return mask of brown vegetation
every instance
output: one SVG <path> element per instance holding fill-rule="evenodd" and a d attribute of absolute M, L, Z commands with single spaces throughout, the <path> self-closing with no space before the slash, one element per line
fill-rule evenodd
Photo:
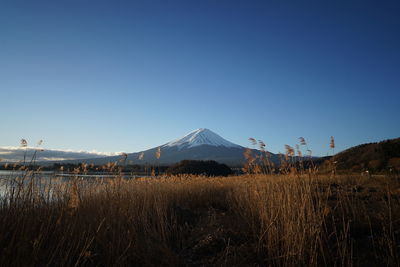
<path fill-rule="evenodd" d="M 400 171 L 400 138 L 374 143 L 364 144 L 350 148 L 335 155 L 331 160 L 337 162 L 337 169 L 347 174 L 350 170 L 354 172 L 368 171 L 376 173 L 391 173 Z"/>
<path fill-rule="evenodd" d="M 310 156 L 308 161 L 302 161 L 300 146 L 307 146 L 303 137 L 299 143 L 295 149 L 288 145 L 279 166 L 273 165 L 263 142 L 259 141 L 260 153 L 255 155 L 249 152 L 245 154 L 247 161 L 243 169 L 248 174 L 239 176 L 209 178 L 204 176 L 159 176 L 155 178 L 123 179 L 122 167 L 115 162 L 104 166 L 105 173 L 115 173 L 111 178 L 81 178 L 80 174 L 86 174 L 91 167 L 84 163 L 73 170 L 74 175 L 68 178 L 44 177 L 38 169 L 21 165 L 19 177 L 10 176 L 0 183 L 0 266 L 215 266 L 400 266 L 400 178 L 393 172 L 387 175 L 375 176 L 368 173 L 357 175 L 336 175 L 336 160 L 329 160 L 329 175 L 320 175 Z M 370 160 L 370 166 L 380 165 L 379 161 Z M 301 161 L 294 161 L 295 151 L 299 156 Z M 397 164 L 397 159 L 389 159 L 390 164 Z M 254 146 L 258 143 L 255 139 L 250 139 Z M 334 138 L 329 146 L 334 149 Z"/>
<path fill-rule="evenodd" d="M 400 265 L 400 183 L 398 177 L 372 177 L 350 176 L 320 177 L 316 174 L 300 175 L 250 175 L 222 178 L 212 178 L 193 176 L 167 177 L 127 180 L 122 178 L 97 180 L 93 179 L 62 181 L 58 178 L 43 180 L 35 173 L 27 172 L 24 176 L 12 180 L 5 191 L 0 208 L 0 266 L 68 266 L 72 265 L 89 266 L 145 266 L 163 265 L 178 266 L 182 265 L 199 266 L 207 265 L 242 266 L 266 265 L 277 266 L 364 265 Z"/>

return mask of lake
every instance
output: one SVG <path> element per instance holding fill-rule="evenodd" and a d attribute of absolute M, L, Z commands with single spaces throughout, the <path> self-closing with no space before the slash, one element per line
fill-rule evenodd
<path fill-rule="evenodd" d="M 101 182 L 106 179 L 112 179 L 121 177 L 124 179 L 133 179 L 147 177 L 152 177 L 148 175 L 129 173 L 121 173 L 121 175 L 116 175 L 115 173 L 99 172 L 94 172 L 83 174 L 77 174 L 58 171 L 46 171 L 34 172 L 15 170 L 0 170 L 0 198 L 7 197 L 7 193 L 10 192 L 10 189 L 15 188 L 20 184 L 27 185 L 32 182 L 36 188 L 43 192 L 47 190 L 55 185 L 61 185 L 73 179 L 78 179 L 79 181 L 92 182 Z"/>

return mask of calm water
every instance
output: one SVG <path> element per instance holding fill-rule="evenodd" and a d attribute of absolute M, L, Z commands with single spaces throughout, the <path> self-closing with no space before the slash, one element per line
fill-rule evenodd
<path fill-rule="evenodd" d="M 10 189 L 15 188 L 17 185 L 16 181 L 22 183 L 27 184 L 31 182 L 31 178 L 35 178 L 32 180 L 35 185 L 35 188 L 39 188 L 40 191 L 44 191 L 52 185 L 57 184 L 61 184 L 77 178 L 80 180 L 83 180 L 87 182 L 94 181 L 102 181 L 102 179 L 107 179 L 119 177 L 119 175 L 108 173 L 99 173 L 77 174 L 66 173 L 62 172 L 46 171 L 41 171 L 37 173 L 29 172 L 28 176 L 26 171 L 10 171 L 0 170 L 0 198 L 5 198 Z M 125 179 L 133 179 L 143 177 L 149 177 L 142 174 L 122 173 L 122 177 Z"/>
<path fill-rule="evenodd" d="M 85 178 L 89 179 L 90 178 L 115 178 L 120 176 L 111 173 L 99 172 L 95 172 L 84 174 L 75 174 L 56 171 L 41 171 L 38 173 L 34 173 L 33 175 L 38 178 L 51 178 L 56 177 L 73 178 L 71 177 Z M 0 179 L 8 179 L 13 178 L 22 177 L 27 174 L 26 173 L 25 171 L 16 171 L 0 170 Z M 122 173 L 122 177 L 126 179 L 136 178 L 143 177 L 147 177 L 147 175 L 141 174 L 126 173 Z"/>

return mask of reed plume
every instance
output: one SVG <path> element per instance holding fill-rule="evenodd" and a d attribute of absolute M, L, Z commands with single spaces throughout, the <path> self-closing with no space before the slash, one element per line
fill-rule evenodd
<path fill-rule="evenodd" d="M 251 144 L 255 146 L 257 143 L 256 139 L 251 137 L 248 139 L 251 143 Z"/>
<path fill-rule="evenodd" d="M 139 154 L 138 158 L 139 160 L 143 160 L 144 156 L 144 152 L 143 152 Z"/>
<path fill-rule="evenodd" d="M 161 156 L 161 149 L 162 148 L 158 147 L 155 154 L 155 155 L 158 160 Z"/>
<path fill-rule="evenodd" d="M 307 145 L 304 137 L 299 137 L 300 145 L 305 145 L 303 146 Z"/>
<path fill-rule="evenodd" d="M 21 147 L 27 147 L 28 143 L 26 139 L 21 139 L 20 143 Z"/>

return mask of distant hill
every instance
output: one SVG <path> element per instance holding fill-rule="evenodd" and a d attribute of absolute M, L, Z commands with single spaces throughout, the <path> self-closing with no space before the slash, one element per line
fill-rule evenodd
<path fill-rule="evenodd" d="M 353 147 L 339 153 L 331 159 L 336 162 L 337 170 L 362 171 L 369 170 L 378 172 L 383 171 L 390 171 L 391 168 L 394 171 L 400 171 L 400 138 L 396 138 L 379 142 L 364 144 Z"/>

